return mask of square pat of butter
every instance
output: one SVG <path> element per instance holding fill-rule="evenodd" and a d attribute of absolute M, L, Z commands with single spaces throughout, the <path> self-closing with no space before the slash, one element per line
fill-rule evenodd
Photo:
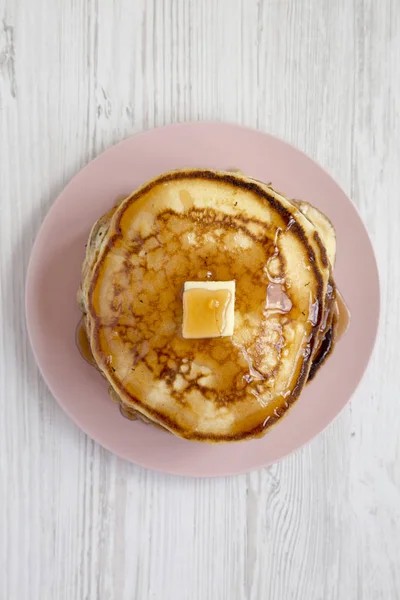
<path fill-rule="evenodd" d="M 235 281 L 212 282 L 204 281 L 202 282 L 187 282 L 184 284 L 183 303 L 183 321 L 182 334 L 185 339 L 193 339 L 210 338 L 232 336 L 234 329 Z"/>

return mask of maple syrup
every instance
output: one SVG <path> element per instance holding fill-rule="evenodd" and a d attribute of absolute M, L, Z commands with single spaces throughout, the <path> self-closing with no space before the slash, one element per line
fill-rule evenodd
<path fill-rule="evenodd" d="M 91 350 L 89 341 L 84 324 L 84 319 L 83 316 L 77 327 L 76 332 L 76 344 L 79 350 L 82 357 L 90 364 L 96 366 L 96 364 Z"/>
<path fill-rule="evenodd" d="M 336 331 L 336 341 L 340 339 L 346 332 L 349 326 L 350 322 L 350 313 L 348 308 L 342 296 L 339 291 L 336 291 L 336 304 L 338 313 Z"/>
<path fill-rule="evenodd" d="M 125 407 L 121 404 L 120 403 L 119 408 L 120 412 L 123 417 L 133 421 L 133 420 L 137 420 L 137 417 L 135 413 L 130 410 L 130 409 Z"/>
<path fill-rule="evenodd" d="M 230 291 L 225 289 L 216 290 L 212 290 L 200 288 L 192 288 L 184 292 L 184 317 L 183 336 L 187 338 L 217 337 L 223 335 L 227 324 L 227 309 L 232 299 L 232 295 Z"/>

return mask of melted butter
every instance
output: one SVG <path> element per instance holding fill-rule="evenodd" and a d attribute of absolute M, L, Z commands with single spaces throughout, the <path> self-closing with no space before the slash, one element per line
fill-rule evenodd
<path fill-rule="evenodd" d="M 82 356 L 86 361 L 92 365 L 96 366 L 96 365 L 90 346 L 85 327 L 83 321 L 83 317 L 79 323 L 76 330 L 76 344 Z"/>
<path fill-rule="evenodd" d="M 211 290 L 200 288 L 193 288 L 185 291 L 183 299 L 184 309 L 183 337 L 188 338 L 208 338 L 221 336 L 226 328 L 227 322 L 227 310 L 232 298 L 231 292 L 225 289 L 217 290 Z"/>

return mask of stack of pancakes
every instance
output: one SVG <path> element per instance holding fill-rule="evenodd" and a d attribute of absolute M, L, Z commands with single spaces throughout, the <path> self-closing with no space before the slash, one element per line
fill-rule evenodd
<path fill-rule="evenodd" d="M 299 396 L 307 381 L 312 378 L 331 350 L 337 336 L 339 312 L 336 289 L 332 274 L 336 250 L 335 230 L 327 217 L 308 203 L 289 200 L 269 186 L 237 172 L 187 169 L 167 173 L 152 180 L 133 193 L 95 223 L 90 234 L 78 297 L 86 333 L 95 365 L 107 380 L 111 397 L 119 403 L 123 414 L 150 422 L 186 439 L 208 442 L 234 441 L 262 436 L 270 426 L 279 420 Z M 186 281 L 232 281 L 236 281 L 235 320 L 233 337 L 186 339 L 182 337 L 182 292 Z"/>

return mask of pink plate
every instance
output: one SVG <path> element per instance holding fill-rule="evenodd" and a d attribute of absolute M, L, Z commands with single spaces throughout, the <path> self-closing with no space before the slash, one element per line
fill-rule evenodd
<path fill-rule="evenodd" d="M 355 207 L 329 175 L 300 151 L 267 134 L 230 124 L 200 122 L 174 125 L 145 132 L 126 140 L 105 152 L 89 164 L 72 180 L 53 205 L 42 226 L 34 246 L 27 275 L 26 306 L 28 330 L 38 365 L 53 395 L 78 426 L 107 449 L 142 466 L 170 473 L 191 476 L 215 476 L 236 474 L 268 465 L 301 447 L 326 427 L 347 403 L 359 383 L 368 363 L 376 337 L 379 314 L 379 284 L 376 262 L 370 240 Z M 346 335 L 338 344 L 332 356 L 286 417 L 261 440 L 212 446 L 182 440 L 151 426 L 125 419 L 108 396 L 106 384 L 98 372 L 83 360 L 75 343 L 75 331 L 81 315 L 75 302 L 88 233 L 93 223 L 112 206 L 117 197 L 129 193 L 149 179 L 163 172 L 180 167 L 237 168 L 258 179 L 269 183 L 289 197 L 304 199 L 314 204 L 330 217 L 337 231 L 337 260 L 334 277 L 352 313 L 351 325 Z"/>

